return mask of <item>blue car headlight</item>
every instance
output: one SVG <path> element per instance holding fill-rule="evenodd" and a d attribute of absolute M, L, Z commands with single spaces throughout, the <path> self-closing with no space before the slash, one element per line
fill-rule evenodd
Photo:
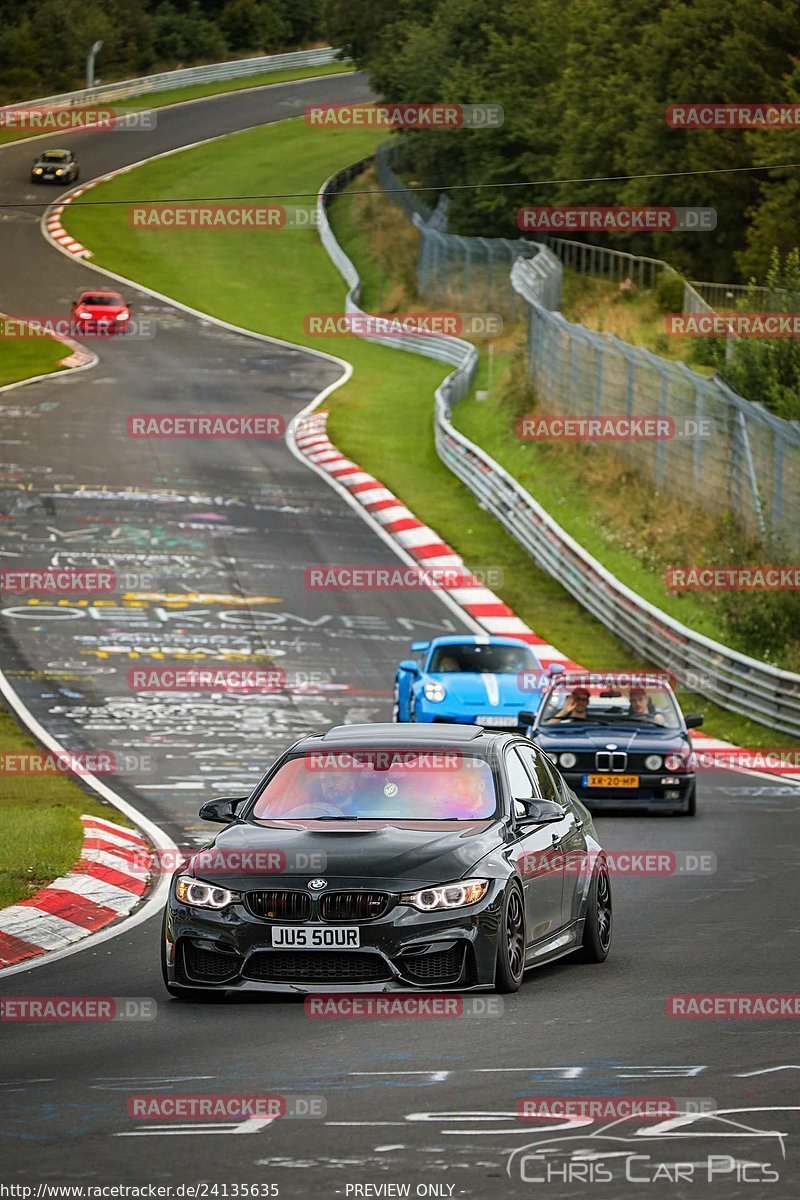
<path fill-rule="evenodd" d="M 442 702 L 446 696 L 446 689 L 441 683 L 434 681 L 429 681 L 424 684 L 423 693 L 426 700 L 435 703 Z"/>

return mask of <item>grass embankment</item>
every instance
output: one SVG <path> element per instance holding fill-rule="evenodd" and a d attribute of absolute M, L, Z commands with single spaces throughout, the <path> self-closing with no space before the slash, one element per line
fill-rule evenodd
<path fill-rule="evenodd" d="M 59 773 L 18 774 L 6 769 L 6 755 L 46 755 L 38 743 L 21 729 L 6 709 L 0 708 L 0 818 L 6 835 L 0 842 L 0 908 L 24 899 L 71 869 L 80 854 L 83 838 L 80 814 L 98 815 L 127 826 L 132 824 L 114 809 L 102 804 L 70 777 Z"/>
<path fill-rule="evenodd" d="M 674 336 L 666 332 L 664 308 L 654 290 L 627 286 L 620 283 L 581 274 L 573 270 L 564 269 L 561 313 L 571 322 L 584 325 L 593 331 L 612 334 L 622 340 L 673 361 L 683 361 L 699 374 L 712 375 L 715 369 L 702 361 L 703 343 L 696 338 Z"/>
<path fill-rule="evenodd" d="M 0 387 L 32 377 L 65 369 L 59 366 L 60 361 L 71 354 L 70 349 L 59 342 L 49 338 L 20 339 L 16 338 L 0 338 Z M 0 314 L 0 323 L 4 318 Z"/>
<path fill-rule="evenodd" d="M 144 93 L 111 102 L 109 106 L 115 108 L 145 110 L 161 108 L 168 105 L 281 83 L 334 74 L 349 73 L 354 70 L 352 64 L 340 63 L 322 65 L 264 73 L 228 80 L 196 84 L 155 93 Z M 49 131 L 38 128 L 0 128 L 0 145 L 36 137 Z M 54 145 L 68 136 L 68 131 L 53 130 Z"/>
<path fill-rule="evenodd" d="M 144 194 L 166 201 L 176 197 L 314 191 L 331 172 L 371 152 L 382 134 L 372 130 L 312 129 L 297 121 L 242 133 L 145 165 L 92 191 L 92 199 L 120 201 L 117 206 L 74 203 L 65 215 L 69 231 L 92 250 L 97 263 L 226 320 L 302 344 L 330 350 L 347 358 L 355 367 L 353 379 L 330 398 L 332 436 L 341 449 L 379 477 L 462 554 L 470 565 L 500 567 L 506 580 L 499 593 L 538 633 L 590 668 L 620 670 L 645 667 L 546 574 L 537 569 L 526 554 L 439 461 L 432 440 L 432 394 L 444 373 L 441 366 L 424 359 L 348 339 L 314 339 L 305 332 L 303 318 L 310 312 L 342 311 L 345 288 L 313 231 L 160 231 L 131 228 L 126 220 L 126 202 Z M 376 310 L 405 306 L 413 286 L 414 234 L 397 210 L 379 197 L 345 197 L 334 203 L 333 219 L 337 234 L 364 277 L 364 306 Z M 746 745 L 774 745 L 774 733 L 698 699 L 683 697 L 688 707 L 703 706 L 709 732 Z M 509 355 L 515 335 L 508 334 Z"/>

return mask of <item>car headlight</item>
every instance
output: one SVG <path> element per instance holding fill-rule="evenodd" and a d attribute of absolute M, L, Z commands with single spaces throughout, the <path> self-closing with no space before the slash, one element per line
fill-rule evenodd
<path fill-rule="evenodd" d="M 486 879 L 470 879 L 454 883 L 424 888 L 414 892 L 401 894 L 400 902 L 424 912 L 459 908 L 474 904 L 481 900 L 488 889 L 490 881 Z"/>
<path fill-rule="evenodd" d="M 92 318 L 92 313 L 87 311 L 83 311 L 78 313 L 78 318 L 86 320 Z"/>
<path fill-rule="evenodd" d="M 558 765 L 566 769 L 569 769 L 575 766 L 577 760 L 576 755 L 570 752 L 566 752 L 561 754 L 557 757 Z"/>
<path fill-rule="evenodd" d="M 35 174 L 39 175 L 43 173 L 43 169 L 44 168 L 38 167 L 34 169 L 34 174 Z"/>
<path fill-rule="evenodd" d="M 440 682 L 430 681 L 425 683 L 423 691 L 425 697 L 428 701 L 436 703 L 444 700 L 446 696 L 446 689 Z"/>
<path fill-rule="evenodd" d="M 665 769 L 671 772 L 683 770 L 687 770 L 688 762 L 686 758 L 679 754 L 669 754 L 665 757 L 664 764 Z"/>
<path fill-rule="evenodd" d="M 241 899 L 239 894 L 224 888 L 201 881 L 190 876 L 183 875 L 178 878 L 176 889 L 177 899 L 193 907 L 216 909 L 222 909 Z"/>
<path fill-rule="evenodd" d="M 59 168 L 55 170 L 55 174 L 58 176 L 65 174 L 64 170 Z"/>
<path fill-rule="evenodd" d="M 662 756 L 651 754 L 644 759 L 644 765 L 647 770 L 655 772 L 661 769 L 662 763 Z"/>
<path fill-rule="evenodd" d="M 130 316 L 129 310 L 121 310 L 116 316 L 116 321 L 128 320 Z"/>

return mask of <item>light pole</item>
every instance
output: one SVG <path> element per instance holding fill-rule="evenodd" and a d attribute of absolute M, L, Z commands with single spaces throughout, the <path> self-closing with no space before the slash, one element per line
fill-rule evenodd
<path fill-rule="evenodd" d="M 102 40 L 98 40 L 92 46 L 86 58 L 86 88 L 89 89 L 95 85 L 95 58 L 102 48 L 103 44 Z"/>

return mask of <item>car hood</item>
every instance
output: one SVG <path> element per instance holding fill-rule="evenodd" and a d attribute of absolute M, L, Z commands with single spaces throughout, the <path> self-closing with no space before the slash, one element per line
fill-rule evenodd
<path fill-rule="evenodd" d="M 570 726 L 555 733 L 543 726 L 536 730 L 533 740 L 545 750 L 560 751 L 570 750 L 577 753 L 602 749 L 613 742 L 619 750 L 640 753 L 655 752 L 666 753 L 683 748 L 690 749 L 690 740 L 687 732 L 679 730 L 666 730 L 652 727 L 628 729 L 621 726 L 601 725 L 591 725 L 587 727 Z"/>
<path fill-rule="evenodd" d="M 473 707 L 488 714 L 508 709 L 515 715 L 522 709 L 538 707 L 540 692 L 520 689 L 517 673 L 501 674 L 451 672 L 431 674 L 425 677 L 444 685 L 447 694 L 443 705 L 454 704 Z"/>
<path fill-rule="evenodd" d="M 183 869 L 222 886 L 246 890 L 291 887 L 315 877 L 325 878 L 330 886 L 369 887 L 390 891 L 460 879 L 479 861 L 502 843 L 503 824 L 496 820 L 453 823 L 373 820 L 352 822 L 327 820 L 316 822 L 287 821 L 255 824 L 241 822 L 222 831 L 208 850 L 197 852 Z M 271 871 L 262 870 L 268 852 L 272 852 Z M 248 863 L 247 853 L 262 852 Z"/>

